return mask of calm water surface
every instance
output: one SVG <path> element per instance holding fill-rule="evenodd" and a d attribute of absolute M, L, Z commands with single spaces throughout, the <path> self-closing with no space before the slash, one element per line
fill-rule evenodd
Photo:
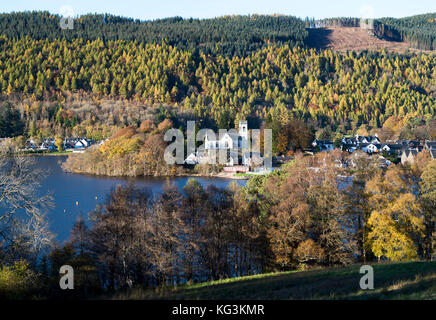
<path fill-rule="evenodd" d="M 35 165 L 48 174 L 42 182 L 41 192 L 44 193 L 50 192 L 54 199 L 54 203 L 55 207 L 49 211 L 48 216 L 52 232 L 56 235 L 57 241 L 62 242 L 68 239 L 72 227 L 81 213 L 86 220 L 88 216 L 88 213 L 94 209 L 98 203 L 104 203 L 111 189 L 117 185 L 124 185 L 130 182 L 128 178 L 123 178 L 101 177 L 85 175 L 66 173 L 62 170 L 60 164 L 66 160 L 66 156 L 47 156 L 43 157 L 35 157 Z M 144 187 L 155 193 L 162 191 L 162 187 L 167 183 L 174 183 L 180 190 L 186 183 L 189 177 L 163 178 L 142 178 L 130 179 L 134 181 L 138 187 Z M 230 182 L 234 181 L 245 186 L 246 180 L 236 180 L 217 178 L 196 178 L 205 188 L 208 185 L 214 184 L 219 187 L 226 187 Z"/>

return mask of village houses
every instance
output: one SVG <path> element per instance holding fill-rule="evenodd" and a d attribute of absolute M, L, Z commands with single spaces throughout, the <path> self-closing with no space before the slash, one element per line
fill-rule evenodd
<path fill-rule="evenodd" d="M 383 143 L 376 134 L 373 136 L 361 136 L 357 134 L 355 136 L 343 137 L 341 141 L 341 150 L 351 153 L 357 150 L 361 150 L 369 154 L 384 154 L 386 153 L 401 160 L 401 163 L 405 164 L 406 163 L 413 164 L 418 153 L 424 150 L 428 150 L 432 158 L 435 159 L 436 155 L 436 141 L 426 141 L 423 147 L 419 141 L 415 140 L 399 140 L 387 143 Z M 334 145 L 332 141 L 323 141 L 315 139 L 312 143 L 313 150 L 322 151 L 329 151 L 334 149 Z"/>

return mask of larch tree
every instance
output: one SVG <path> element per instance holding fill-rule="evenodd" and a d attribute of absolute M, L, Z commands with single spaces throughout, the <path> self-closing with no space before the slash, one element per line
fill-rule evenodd
<path fill-rule="evenodd" d="M 432 260 L 435 255 L 436 241 L 436 161 L 432 160 L 426 167 L 423 172 L 421 176 L 420 189 L 422 206 L 424 211 L 425 223 L 424 255 L 427 259 Z"/>
<path fill-rule="evenodd" d="M 385 257 L 390 260 L 395 261 L 406 260 L 417 257 L 419 241 L 423 235 L 424 225 L 424 221 L 421 208 L 419 205 L 415 196 L 412 192 L 412 180 L 404 167 L 395 166 L 391 168 L 387 169 L 385 173 L 380 172 L 367 182 L 366 189 L 371 194 L 369 201 L 371 212 L 368 222 L 369 227 L 368 240 L 367 244 L 378 258 Z"/>

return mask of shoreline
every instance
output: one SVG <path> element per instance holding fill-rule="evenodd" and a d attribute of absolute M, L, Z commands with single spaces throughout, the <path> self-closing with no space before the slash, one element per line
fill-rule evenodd
<path fill-rule="evenodd" d="M 188 177 L 211 178 L 217 178 L 237 180 L 249 180 L 253 175 L 247 174 L 243 175 L 239 175 L 233 172 L 226 172 L 222 171 L 214 174 L 207 175 L 192 173 L 182 174 L 171 176 L 166 175 L 148 176 L 149 177 L 163 178 L 166 177 Z M 35 156 L 33 157 L 54 157 L 67 156 L 74 153 L 74 151 L 64 151 L 60 152 L 29 152 L 17 153 L 17 155 L 29 157 Z M 101 177 L 116 177 L 129 178 L 146 177 L 144 176 L 120 176 L 100 175 L 87 173 L 66 171 L 62 169 L 64 172 L 72 174 L 85 175 Z"/>
<path fill-rule="evenodd" d="M 23 156 L 43 156 L 41 157 L 48 156 L 66 156 L 73 153 L 73 151 L 64 151 L 62 152 L 19 152 L 15 153 L 16 155 Z"/>
<path fill-rule="evenodd" d="M 244 180 L 249 180 L 251 176 L 237 176 L 233 173 L 221 172 L 209 175 L 197 174 L 193 173 L 191 174 L 167 175 L 134 176 L 119 176 L 101 175 L 86 173 L 75 172 L 67 171 L 63 170 L 65 173 L 79 175 L 110 178 L 125 178 L 129 179 L 132 178 L 142 178 L 146 177 L 159 178 L 178 178 L 182 177 L 203 178 L 217 178 L 221 179 Z"/>
<path fill-rule="evenodd" d="M 72 174 L 93 176 L 100 177 L 111 177 L 128 178 L 151 177 L 159 178 L 172 177 L 174 178 L 179 177 L 188 177 L 211 178 L 217 178 L 237 180 L 248 180 L 252 177 L 257 176 L 256 174 L 240 174 L 233 172 L 226 172 L 222 171 L 217 173 L 207 175 L 195 173 L 190 173 L 174 175 L 167 175 L 145 176 L 121 176 L 101 175 L 89 173 L 81 172 L 76 172 L 68 171 L 61 169 L 66 173 Z M 29 157 L 56 157 L 67 156 L 74 153 L 74 151 L 65 151 L 61 152 L 35 152 L 21 153 L 17 153 L 17 155 Z"/>

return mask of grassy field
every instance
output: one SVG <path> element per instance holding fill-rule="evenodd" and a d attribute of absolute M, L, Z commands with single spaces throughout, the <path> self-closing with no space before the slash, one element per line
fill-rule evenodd
<path fill-rule="evenodd" d="M 359 281 L 362 275 L 359 273 L 360 265 L 356 265 L 340 268 L 332 268 L 308 271 L 298 271 L 264 274 L 175 287 L 176 288 L 161 288 L 153 290 L 134 289 L 111 296 L 110 299 L 239 299 L 373 299 L 429 299 L 436 300 L 436 262 L 409 262 L 405 263 L 374 264 L 374 290 L 360 290 Z"/>
<path fill-rule="evenodd" d="M 58 156 L 67 155 L 71 153 L 73 152 L 71 151 L 63 151 L 59 152 L 59 151 L 52 152 L 48 152 L 40 151 L 42 152 L 37 151 L 34 151 L 30 152 L 24 152 L 20 153 L 20 155 L 29 156 Z"/>
<path fill-rule="evenodd" d="M 236 173 L 235 176 L 238 177 L 250 177 L 257 176 L 259 175 L 247 173 Z"/>

